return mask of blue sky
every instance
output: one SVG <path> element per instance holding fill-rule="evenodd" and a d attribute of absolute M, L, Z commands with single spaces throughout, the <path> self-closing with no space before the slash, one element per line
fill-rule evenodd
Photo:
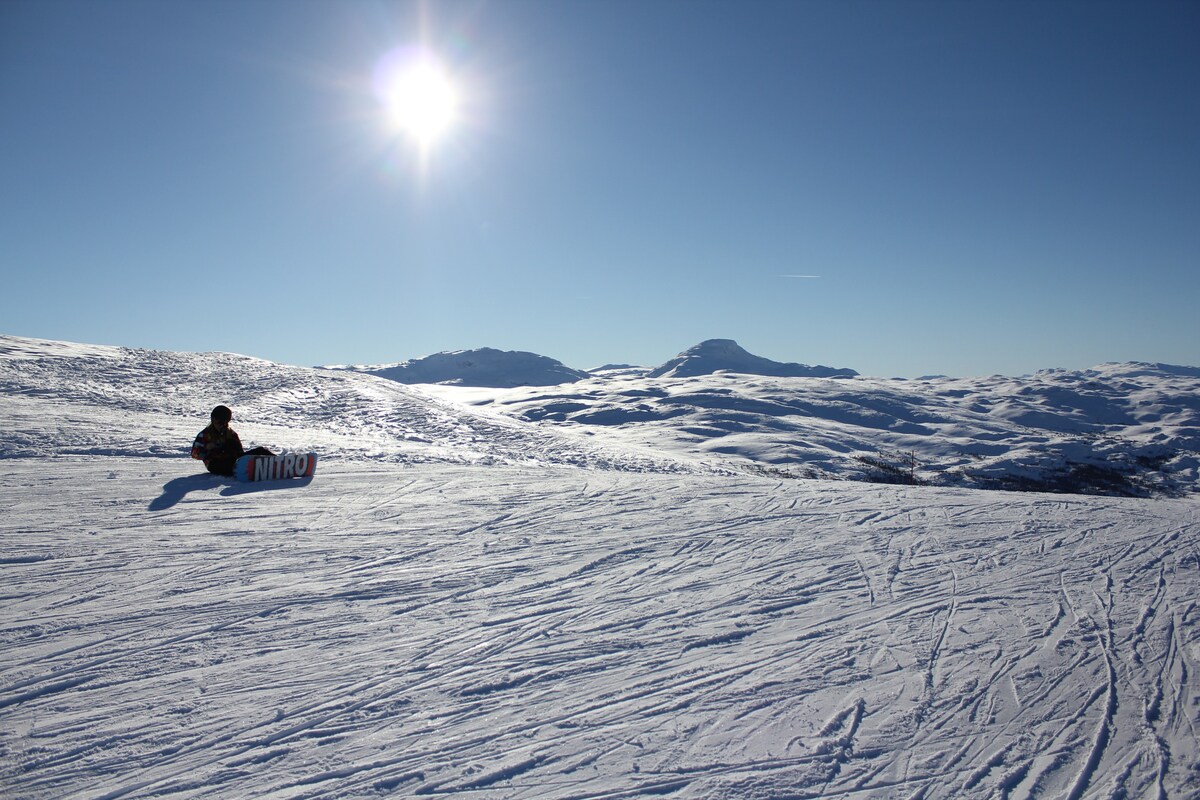
<path fill-rule="evenodd" d="M 1191 2 L 778 2 L 527 0 L 410 2 L 285 0 L 230 2 L 8 0 L 0 8 L 0 333 L 161 349 L 234 351 L 294 364 L 379 363 L 480 346 L 535 351 L 582 369 L 610 362 L 658 364 L 705 338 L 733 338 L 754 353 L 776 359 L 850 367 L 871 375 L 1020 373 L 1127 359 L 1200 365 L 1200 6 Z M 459 90 L 460 114 L 447 134 L 423 154 L 389 126 L 371 83 L 376 65 L 391 51 L 418 44 L 436 52 Z"/>

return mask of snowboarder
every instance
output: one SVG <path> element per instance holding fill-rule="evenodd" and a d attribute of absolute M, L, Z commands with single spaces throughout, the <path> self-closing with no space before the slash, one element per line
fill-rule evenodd
<path fill-rule="evenodd" d="M 262 446 L 250 451 L 245 451 L 237 433 L 228 426 L 233 412 L 225 405 L 219 405 L 211 411 L 211 424 L 199 433 L 193 443 L 190 457 L 203 461 L 210 473 L 226 476 L 233 476 L 235 461 L 243 455 L 256 455 L 271 456 L 275 454 Z"/>

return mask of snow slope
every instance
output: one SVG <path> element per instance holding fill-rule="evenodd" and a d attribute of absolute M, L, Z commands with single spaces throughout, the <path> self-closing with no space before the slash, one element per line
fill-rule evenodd
<path fill-rule="evenodd" d="M 1183 495 L 1200 491 L 1200 368 L 1141 363 L 1107 364 L 1083 371 L 1047 370 L 1025 377 L 885 379 L 859 377 L 853 370 L 775 362 L 749 353 L 731 340 L 706 340 L 653 370 L 614 364 L 582 374 L 538 355 L 487 350 L 440 354 L 392 368 L 354 368 L 407 383 L 426 383 L 418 390 L 460 406 L 489 407 L 501 416 L 585 433 L 616 448 L 645 447 L 711 471 L 764 471 L 789 476 L 1130 496 Z"/>
<path fill-rule="evenodd" d="M 1189 798 L 1200 785 L 1200 531 L 1196 500 L 1139 500 L 705 474 L 695 461 L 653 456 L 620 442 L 595 447 L 585 436 L 471 413 L 373 377 L 300 370 L 230 355 L 150 353 L 0 339 L 0 576 L 0 796 L 17 798 L 357 798 L 435 796 L 494 798 L 818 798 Z M 202 411 L 229 400 L 244 439 L 321 450 L 322 464 L 314 479 L 241 485 L 203 474 L 184 455 Z M 271 404 L 286 407 L 285 419 L 268 421 Z"/>
<path fill-rule="evenodd" d="M 191 354 L 84 345 L 0 336 L 0 391 L 9 428 L 0 439 L 0 458 L 19 456 L 76 455 L 177 455 L 207 423 L 211 408 L 221 402 L 234 408 L 233 426 L 246 444 L 296 451 L 317 451 L 336 459 L 366 459 L 405 463 L 541 463 L 587 465 L 618 469 L 672 471 L 697 469 L 666 456 L 625 446 L 615 449 L 594 443 L 587 435 L 565 431 L 553 431 L 441 401 L 390 380 L 351 372 L 290 367 L 240 355 L 221 353 Z"/>
<path fill-rule="evenodd" d="M 1135 363 L 1106 365 L 1083 371 L 1049 370 L 1021 378 L 998 376 L 964 379 L 792 378 L 742 374 L 714 374 L 670 378 L 615 372 L 566 386 L 503 391 L 424 387 L 440 397 L 565 430 L 587 429 L 610 444 L 650 446 L 662 453 L 727 469 L 761 469 L 792 476 L 845 478 L 983 488 L 1035 489 L 1134 496 L 1200 492 L 1200 369 Z"/>

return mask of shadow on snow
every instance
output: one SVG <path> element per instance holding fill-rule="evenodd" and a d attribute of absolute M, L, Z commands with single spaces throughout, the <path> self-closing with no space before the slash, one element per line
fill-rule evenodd
<path fill-rule="evenodd" d="M 193 491 L 206 491 L 224 487 L 220 492 L 221 496 L 232 496 L 284 489 L 301 488 L 311 483 L 312 477 L 248 483 L 242 483 L 226 477 L 204 473 L 172 479 L 163 485 L 161 495 L 149 503 L 148 511 L 161 511 L 174 507 Z"/>

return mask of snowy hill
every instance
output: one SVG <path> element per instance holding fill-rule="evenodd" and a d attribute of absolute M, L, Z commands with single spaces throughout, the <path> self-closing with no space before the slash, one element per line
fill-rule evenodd
<path fill-rule="evenodd" d="M 501 401 L 473 410 L 375 376 L 292 368 L 230 354 L 177 354 L 0 338 L 0 576 L 0 796 L 16 798 L 367 798 L 435 795 L 484 798 L 1077 798 L 1194 797 L 1200 776 L 1200 523 L 1196 499 L 1139 500 L 715 474 L 687 445 L 678 459 L 647 447 L 653 430 L 571 422 L 535 425 L 495 413 Z M 1044 411 L 1070 435 L 1118 424 L 1182 440 L 1191 401 L 1188 371 L 1124 364 L 1076 374 L 938 384 L 916 390 L 903 406 L 994 397 L 1002 420 Z M 185 449 L 216 401 L 234 406 L 234 426 L 252 443 L 319 450 L 322 463 L 314 479 L 242 485 L 202 473 Z M 819 379 L 771 379 L 731 394 L 732 375 L 661 381 L 643 403 L 679 396 L 755 399 Z M 859 397 L 881 402 L 891 383 L 852 379 Z M 832 395 L 840 378 L 813 402 L 861 416 Z M 1141 399 L 1124 405 L 1111 400 L 1114 384 Z M 633 377 L 610 393 L 653 388 Z"/>
<path fill-rule="evenodd" d="M 438 396 L 492 408 L 505 415 L 566 429 L 585 429 L 595 433 L 594 440 L 651 446 L 662 453 L 727 469 L 762 469 L 795 477 L 842 478 L 983 488 L 1030 489 L 1136 496 L 1200 492 L 1200 369 L 1147 364 L 1111 364 L 1084 371 L 1050 370 L 1025 378 L 1001 377 L 931 380 L 782 378 L 727 373 L 679 379 L 627 376 L 597 378 L 547 390 L 478 391 L 444 390 Z"/>
<path fill-rule="evenodd" d="M 732 340 L 722 339 L 713 339 L 704 341 L 680 354 L 675 358 L 650 371 L 647 377 L 656 378 L 675 378 L 692 377 L 720 372 L 728 372 L 779 377 L 852 377 L 858 374 L 855 370 L 777 362 L 749 353 Z"/>
<path fill-rule="evenodd" d="M 390 368 L 356 368 L 380 377 L 423 384 L 417 392 L 441 398 L 452 407 L 478 409 L 484 418 L 529 421 L 541 428 L 582 435 L 616 450 L 649 450 L 700 471 L 761 471 L 782 476 L 1128 496 L 1177 495 L 1200 492 L 1200 368 L 1155 364 L 1109 364 L 1082 371 L 1048 370 L 1024 377 L 890 379 L 864 378 L 849 370 L 774 362 L 749 353 L 731 340 L 707 340 L 654 369 L 610 364 L 583 374 L 539 355 L 488 350 L 441 354 Z"/>
<path fill-rule="evenodd" d="M 375 366 L 335 366 L 330 369 L 347 369 L 374 375 L 407 384 L 450 384 L 481 387 L 549 386 L 575 381 L 588 377 L 588 373 L 567 367 L 558 361 L 538 354 L 520 351 L 504 351 L 491 348 L 439 353 L 391 365 Z"/>
<path fill-rule="evenodd" d="M 235 426 L 245 442 L 293 450 L 331 452 L 334 458 L 409 463 L 538 463 L 583 465 L 640 471 L 692 471 L 698 468 L 645 450 L 623 446 L 615 450 L 579 433 L 548 430 L 441 401 L 395 382 L 365 374 L 293 367 L 228 353 L 189 354 L 82 345 L 0 336 L 0 391 L 10 428 L 0 440 L 0 458 L 55 455 L 177 455 L 207 423 L 210 408 L 221 402 L 235 408 Z M 77 423 L 101 414 L 103 425 Z"/>

